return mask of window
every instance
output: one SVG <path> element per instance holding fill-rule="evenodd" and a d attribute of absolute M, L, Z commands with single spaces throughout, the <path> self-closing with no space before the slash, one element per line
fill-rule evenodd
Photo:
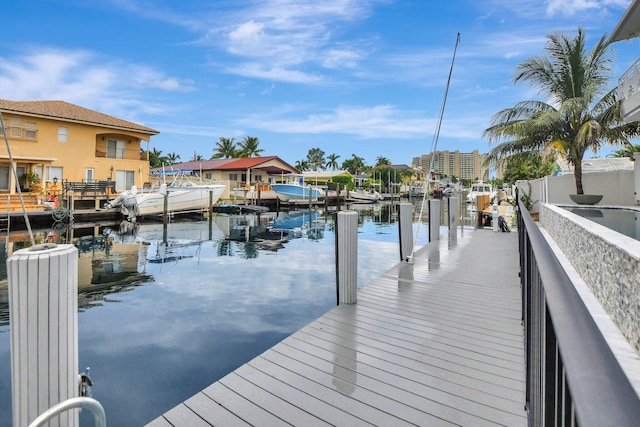
<path fill-rule="evenodd" d="M 135 175 L 134 171 L 118 170 L 116 172 L 116 191 L 120 191 L 129 190 L 134 184 L 135 179 Z"/>
<path fill-rule="evenodd" d="M 111 140 L 111 139 L 107 141 L 107 153 L 106 158 L 114 158 L 125 159 L 125 142 L 118 140 Z"/>
<path fill-rule="evenodd" d="M 210 173 L 205 173 L 205 179 L 209 180 L 212 179 L 212 173 L 208 172 Z"/>
<path fill-rule="evenodd" d="M 68 140 L 68 128 L 63 126 L 59 126 L 61 127 L 58 127 L 58 141 L 61 142 L 67 142 Z"/>
<path fill-rule="evenodd" d="M 0 166 L 0 190 L 7 191 L 9 190 L 9 184 L 10 170 L 9 166 Z"/>
<path fill-rule="evenodd" d="M 262 182 L 262 175 L 256 175 L 255 177 L 255 181 L 258 182 Z"/>
<path fill-rule="evenodd" d="M 25 135 L 26 139 L 33 139 L 35 140 L 37 136 L 37 132 L 36 123 L 34 122 L 26 122 Z"/>
<path fill-rule="evenodd" d="M 238 179 L 238 174 L 236 173 L 230 173 L 229 176 L 229 180 L 232 181 L 237 181 Z"/>
<path fill-rule="evenodd" d="M 247 178 L 247 177 L 246 173 L 242 173 L 244 174 L 241 174 L 241 180 L 242 182 L 246 182 Z"/>
<path fill-rule="evenodd" d="M 45 171 L 45 180 L 48 181 L 53 181 L 53 178 L 57 178 L 61 182 L 63 178 L 63 167 L 46 166 Z"/>
<path fill-rule="evenodd" d="M 86 182 L 93 182 L 94 180 L 94 176 L 95 172 L 94 168 L 86 168 L 85 174 L 85 178 Z"/>
<path fill-rule="evenodd" d="M 22 119 L 19 117 L 12 117 L 11 119 L 10 132 L 10 136 L 15 137 L 21 137 L 22 135 Z"/>

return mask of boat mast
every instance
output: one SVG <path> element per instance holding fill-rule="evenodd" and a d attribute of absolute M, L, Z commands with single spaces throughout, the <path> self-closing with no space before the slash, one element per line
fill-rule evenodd
<path fill-rule="evenodd" d="M 430 163 L 426 179 L 425 180 L 425 189 L 421 206 L 416 234 L 412 247 L 412 251 L 408 261 L 413 263 L 413 260 L 417 238 L 423 213 L 425 203 L 428 199 L 429 186 L 429 182 L 433 168 L 434 160 L 435 155 L 444 113 L 454 65 L 458 45 L 460 41 L 460 34 L 458 31 L 457 35 L 451 64 L 448 76 L 447 82 L 438 120 L 437 125 L 432 144 Z M 428 221 L 432 221 L 431 217 Z"/>

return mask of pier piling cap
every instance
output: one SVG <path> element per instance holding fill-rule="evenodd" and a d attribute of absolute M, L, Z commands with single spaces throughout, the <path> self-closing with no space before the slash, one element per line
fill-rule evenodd
<path fill-rule="evenodd" d="M 40 251 L 49 250 L 57 248 L 58 245 L 54 243 L 45 243 L 43 244 L 37 244 L 33 246 L 32 246 L 27 250 L 32 251 Z"/>

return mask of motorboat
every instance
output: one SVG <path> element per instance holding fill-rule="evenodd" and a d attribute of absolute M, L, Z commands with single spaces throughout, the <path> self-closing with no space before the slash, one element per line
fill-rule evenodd
<path fill-rule="evenodd" d="M 355 202 L 368 203 L 375 203 L 378 201 L 383 199 L 382 195 L 375 190 L 355 189 L 353 190 L 349 190 L 347 198 Z"/>
<path fill-rule="evenodd" d="M 165 195 L 167 199 L 166 211 L 172 213 L 177 212 L 194 211 L 208 209 L 211 200 L 216 203 L 225 190 L 226 185 L 202 180 L 196 172 L 191 170 L 173 170 L 155 172 L 150 174 L 156 178 L 156 184 L 148 189 L 139 190 L 136 186 L 132 186 L 131 190 L 127 190 L 105 204 L 105 208 L 121 207 L 122 213 L 132 221 L 135 217 L 162 214 L 165 209 Z"/>
<path fill-rule="evenodd" d="M 320 188 L 314 187 L 305 183 L 304 178 L 302 174 L 286 174 L 281 177 L 279 181 L 271 183 L 271 187 L 276 194 L 279 200 L 286 202 L 293 200 L 307 200 L 309 199 L 316 200 L 324 196 L 324 192 Z"/>
<path fill-rule="evenodd" d="M 475 204 L 478 196 L 489 196 L 492 200 L 496 194 L 493 189 L 491 184 L 485 183 L 479 182 L 481 183 L 476 183 L 472 184 L 468 194 L 467 195 L 467 203 Z"/>

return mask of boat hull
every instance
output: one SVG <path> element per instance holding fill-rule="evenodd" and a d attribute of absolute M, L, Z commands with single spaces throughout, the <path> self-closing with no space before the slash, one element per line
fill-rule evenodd
<path fill-rule="evenodd" d="M 298 200 L 302 200 L 311 198 L 316 199 L 320 198 L 323 194 L 319 189 L 290 184 L 270 184 L 273 190 L 281 201 Z"/>
<path fill-rule="evenodd" d="M 214 205 L 216 203 L 224 191 L 225 185 L 208 185 L 186 188 L 167 188 L 168 199 L 167 200 L 167 212 L 173 212 L 208 209 L 210 197 L 211 194 Z M 143 216 L 147 215 L 162 214 L 164 211 L 164 195 L 159 192 L 151 192 L 149 193 L 140 193 L 136 195 L 137 210 L 139 215 Z"/>

